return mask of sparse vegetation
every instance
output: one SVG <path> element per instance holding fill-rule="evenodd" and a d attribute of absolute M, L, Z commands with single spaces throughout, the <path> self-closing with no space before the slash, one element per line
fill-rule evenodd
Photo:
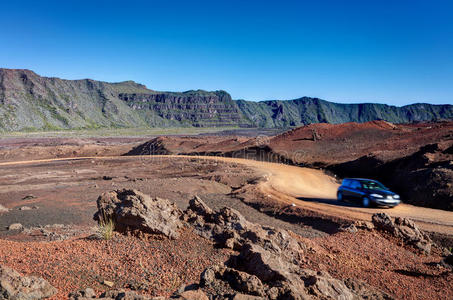
<path fill-rule="evenodd" d="M 89 80 L 74 81 L 70 80 L 63 81 L 39 76 L 31 71 L 0 69 L 0 81 L 6 81 L 0 91 L 0 104 L 5 102 L 7 94 L 9 103 L 14 103 L 16 111 L 9 111 L 0 105 L 0 131 L 21 131 L 31 127 L 42 131 L 105 127 L 134 128 L 221 127 L 243 127 L 284 128 L 322 122 L 334 123 L 353 122 L 363 122 L 380 119 L 395 123 L 422 121 L 449 120 L 453 118 L 453 105 L 414 104 L 401 107 L 374 103 L 352 104 L 333 103 L 316 98 L 304 97 L 292 100 L 274 100 L 257 102 L 242 100 L 233 100 L 226 91 L 212 91 L 194 90 L 183 92 L 159 92 L 148 89 L 144 86 L 133 82 L 111 83 Z M 21 92 L 14 94 L 9 90 L 9 86 L 16 86 Z M 16 78 L 24 78 L 24 81 Z"/>
<path fill-rule="evenodd" d="M 98 232 L 101 237 L 105 240 L 111 240 L 113 237 L 115 228 L 115 224 L 114 220 L 110 217 L 103 217 L 100 221 L 98 225 Z"/>
<path fill-rule="evenodd" d="M 139 136 L 170 135 L 175 135 L 209 133 L 213 133 L 221 131 L 238 129 L 238 127 L 186 127 L 164 128 L 98 128 L 93 122 L 93 127 L 89 127 L 74 129 L 64 129 L 43 131 L 32 127 L 26 128 L 19 132 L 6 132 L 2 133 L 2 137 L 82 137 L 105 137 L 128 136 Z"/>

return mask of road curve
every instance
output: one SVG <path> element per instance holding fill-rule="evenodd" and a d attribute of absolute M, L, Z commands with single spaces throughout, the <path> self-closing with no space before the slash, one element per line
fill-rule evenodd
<path fill-rule="evenodd" d="M 252 168 L 268 179 L 260 183 L 260 188 L 266 193 L 278 200 L 289 204 L 293 203 L 301 207 L 321 213 L 325 215 L 340 217 L 353 220 L 371 220 L 371 215 L 377 212 L 385 212 L 394 217 L 407 217 L 413 219 L 424 230 L 446 234 L 453 235 L 453 212 L 414 206 L 406 204 L 401 204 L 393 209 L 371 208 L 365 208 L 346 205 L 337 202 L 335 197 L 338 186 L 335 179 L 319 170 L 298 167 L 281 164 L 236 158 L 205 156 L 161 155 L 157 156 L 120 156 L 59 158 L 23 161 L 7 162 L 0 163 L 0 167 L 24 164 L 33 164 L 60 161 L 69 161 L 91 159 L 99 160 L 114 159 L 148 159 L 161 158 L 165 159 L 174 158 L 192 158 L 237 163 Z"/>

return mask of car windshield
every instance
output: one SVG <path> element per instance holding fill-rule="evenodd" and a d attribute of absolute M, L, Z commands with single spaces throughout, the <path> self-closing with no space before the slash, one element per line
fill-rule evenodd
<path fill-rule="evenodd" d="M 387 190 L 387 188 L 385 186 L 378 182 L 372 181 L 361 181 L 363 188 L 373 190 Z"/>

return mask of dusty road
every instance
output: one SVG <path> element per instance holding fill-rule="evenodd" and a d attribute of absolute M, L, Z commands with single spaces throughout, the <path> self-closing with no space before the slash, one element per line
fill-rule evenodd
<path fill-rule="evenodd" d="M 312 210 L 326 215 L 337 216 L 353 220 L 370 220 L 373 213 L 380 212 L 385 212 L 394 217 L 408 217 L 416 221 L 419 226 L 425 230 L 447 234 L 453 234 L 453 212 L 420 207 L 404 204 L 392 209 L 370 208 L 363 208 L 337 203 L 335 195 L 338 185 L 333 177 L 327 175 L 321 171 L 307 168 L 303 168 L 281 164 L 262 162 L 237 158 L 211 157 L 173 156 L 129 156 L 121 158 L 134 160 L 141 159 L 166 159 L 186 157 L 191 159 L 212 160 L 241 164 L 254 169 L 266 179 L 260 183 L 260 189 L 271 197 L 289 204 L 293 203 L 306 209 Z M 117 156 L 91 157 L 63 158 L 24 161 L 8 162 L 0 163 L 0 167 L 27 164 L 35 164 L 58 161 L 91 160 L 102 160 L 117 159 Z"/>

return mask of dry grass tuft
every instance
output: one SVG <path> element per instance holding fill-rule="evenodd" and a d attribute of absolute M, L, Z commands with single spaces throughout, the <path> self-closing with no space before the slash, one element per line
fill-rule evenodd
<path fill-rule="evenodd" d="M 99 223 L 98 228 L 99 233 L 102 238 L 106 240 L 110 240 L 113 238 L 115 227 L 115 223 L 112 218 L 102 218 Z"/>

